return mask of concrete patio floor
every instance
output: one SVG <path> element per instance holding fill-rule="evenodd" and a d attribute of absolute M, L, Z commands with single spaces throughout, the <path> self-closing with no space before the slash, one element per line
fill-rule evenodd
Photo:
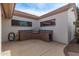
<path fill-rule="evenodd" d="M 10 42 L 2 43 L 2 54 L 1 52 L 2 56 L 64 56 L 64 54 L 63 50 L 65 46 L 64 44 L 61 44 L 57 42 L 52 41 L 54 42 L 47 42 L 40 40 L 36 39 L 32 39 L 30 40 L 20 41 Z"/>

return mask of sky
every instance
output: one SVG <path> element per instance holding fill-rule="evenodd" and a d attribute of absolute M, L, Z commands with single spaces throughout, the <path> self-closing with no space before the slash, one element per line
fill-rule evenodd
<path fill-rule="evenodd" d="M 15 10 L 17 10 L 31 14 L 39 16 L 43 15 L 49 12 L 61 7 L 69 3 L 17 3 L 15 7 Z"/>
<path fill-rule="evenodd" d="M 76 5 L 79 9 L 79 3 L 76 3 Z"/>

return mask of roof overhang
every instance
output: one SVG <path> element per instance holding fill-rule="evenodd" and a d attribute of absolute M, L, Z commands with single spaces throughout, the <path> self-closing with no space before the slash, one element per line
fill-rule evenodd
<path fill-rule="evenodd" d="M 14 14 L 15 16 L 19 16 L 31 18 L 36 19 L 36 20 L 48 17 L 54 15 L 61 13 L 65 11 L 66 11 L 72 7 L 73 7 L 76 17 L 77 17 L 76 8 L 76 4 L 74 3 L 70 3 L 62 7 L 48 13 L 41 16 L 37 16 L 30 14 L 19 11 L 15 11 Z"/>
<path fill-rule="evenodd" d="M 75 16 L 77 20 L 77 15 L 76 4 L 74 3 L 70 3 L 62 7 L 50 12 L 46 14 L 39 17 L 39 19 L 45 18 L 50 16 L 58 14 L 66 11 L 73 7 L 73 11 L 75 15 Z"/>
<path fill-rule="evenodd" d="M 31 14 L 26 13 L 16 10 L 15 10 L 13 15 L 16 16 L 24 17 L 25 18 L 29 18 L 33 19 L 38 20 L 39 17 Z"/>
<path fill-rule="evenodd" d="M 1 7 L 2 17 L 4 16 L 4 18 L 8 18 L 8 19 L 12 18 L 15 7 L 15 3 L 1 3 Z"/>

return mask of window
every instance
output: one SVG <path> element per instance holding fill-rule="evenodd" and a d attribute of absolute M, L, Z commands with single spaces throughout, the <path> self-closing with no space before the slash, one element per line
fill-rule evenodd
<path fill-rule="evenodd" d="M 56 25 L 55 19 L 51 19 L 51 20 L 40 22 L 40 23 L 41 28 L 43 26 L 51 26 Z"/>
<path fill-rule="evenodd" d="M 26 21 L 14 20 L 12 20 L 11 23 L 12 26 L 27 26 L 32 27 L 32 22 Z"/>

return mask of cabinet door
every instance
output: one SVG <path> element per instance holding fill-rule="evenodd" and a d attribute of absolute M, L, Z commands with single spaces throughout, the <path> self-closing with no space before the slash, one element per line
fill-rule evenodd
<path fill-rule="evenodd" d="M 29 32 L 20 32 L 20 40 L 26 40 L 30 39 L 31 35 L 31 33 Z"/>
<path fill-rule="evenodd" d="M 45 32 L 41 32 L 40 34 L 41 38 L 41 40 L 49 41 L 49 33 Z"/>
<path fill-rule="evenodd" d="M 32 39 L 40 39 L 40 33 L 32 33 L 31 36 Z"/>

